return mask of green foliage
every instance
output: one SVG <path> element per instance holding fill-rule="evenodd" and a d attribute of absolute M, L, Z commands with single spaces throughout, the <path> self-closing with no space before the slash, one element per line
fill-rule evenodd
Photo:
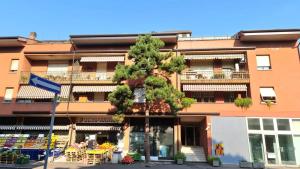
<path fill-rule="evenodd" d="M 183 56 L 175 56 L 177 57 L 173 57 L 169 60 L 171 61 L 169 62 L 164 63 L 159 67 L 163 70 L 171 74 L 175 73 L 179 73 L 179 74 L 184 70 L 186 66 L 185 65 L 185 61 Z"/>
<path fill-rule="evenodd" d="M 216 73 L 213 75 L 213 79 L 224 79 L 225 78 L 225 74 L 223 73 Z"/>
<path fill-rule="evenodd" d="M 113 122 L 115 122 L 119 124 L 120 124 L 124 121 L 125 115 L 123 114 L 114 114 L 112 117 Z"/>
<path fill-rule="evenodd" d="M 207 162 L 212 165 L 213 163 L 213 161 L 219 161 L 221 165 L 221 159 L 219 157 L 209 156 L 207 158 Z"/>
<path fill-rule="evenodd" d="M 192 106 L 190 105 L 196 102 L 196 99 L 184 97 L 183 99 L 182 97 L 182 104 L 183 108 L 186 108 Z"/>
<path fill-rule="evenodd" d="M 247 98 L 249 97 L 245 98 L 236 98 L 234 102 L 236 106 L 242 108 L 243 109 L 247 109 L 252 105 L 252 101 L 251 98 Z"/>
<path fill-rule="evenodd" d="M 127 155 L 131 156 L 134 160 L 135 161 L 140 161 L 141 159 L 142 154 L 141 156 L 141 154 L 137 152 L 132 152 L 134 153 L 128 153 Z"/>
<path fill-rule="evenodd" d="M 266 100 L 265 102 L 268 108 L 270 109 L 273 103 L 271 100 Z"/>
<path fill-rule="evenodd" d="M 139 36 L 135 45 L 131 46 L 130 49 L 128 58 L 133 61 L 133 64 L 127 66 L 119 65 L 116 68 L 113 80 L 119 84 L 125 80 L 144 80 L 143 86 L 135 86 L 134 84 L 131 86 L 126 85 L 122 86 L 118 86 L 116 90 L 109 94 L 109 100 L 117 109 L 117 114 L 120 114 L 129 111 L 134 102 L 133 89 L 139 87 L 145 87 L 145 92 L 146 104 L 150 105 L 156 101 L 162 101 L 169 105 L 171 112 L 175 113 L 189 106 L 196 101 L 194 99 L 186 98 L 184 94 L 173 87 L 169 78 L 173 73 L 180 73 L 185 67 L 185 61 L 183 56 L 173 56 L 173 52 L 164 53 L 160 52 L 160 48 L 164 47 L 164 42 L 159 39 L 151 37 L 151 35 L 146 35 L 144 36 Z"/>
<path fill-rule="evenodd" d="M 181 152 L 177 152 L 175 156 L 174 155 L 174 160 L 177 161 L 178 159 L 182 159 L 184 162 L 186 159 L 186 158 L 185 154 Z"/>
<path fill-rule="evenodd" d="M 117 107 L 117 113 L 124 113 L 128 111 L 131 106 L 132 106 L 134 102 L 133 97 L 134 99 L 133 93 L 129 87 L 128 85 L 120 85 L 118 86 L 117 86 L 116 90 L 115 90 L 108 95 L 108 99 L 111 103 Z"/>
<path fill-rule="evenodd" d="M 114 74 L 113 81 L 118 83 L 119 85 L 121 82 L 122 81 L 128 79 L 129 66 L 120 64 L 119 63 L 116 67 Z"/>

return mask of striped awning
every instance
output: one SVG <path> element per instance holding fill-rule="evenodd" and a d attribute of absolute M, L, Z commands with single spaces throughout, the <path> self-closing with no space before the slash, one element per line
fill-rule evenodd
<path fill-rule="evenodd" d="M 95 56 L 91 57 L 81 57 L 80 63 L 81 62 L 124 62 L 124 56 Z"/>
<path fill-rule="evenodd" d="M 50 126 L 39 125 L 33 126 L 24 125 L 20 125 L 15 127 L 17 128 L 15 129 L 20 130 L 50 130 Z M 54 127 L 53 125 L 53 130 L 69 130 L 69 126 L 67 125 L 63 126 L 59 126 L 55 125 Z"/>
<path fill-rule="evenodd" d="M 76 126 L 76 130 L 83 131 L 117 131 L 121 130 L 121 127 L 119 126 Z"/>
<path fill-rule="evenodd" d="M 15 130 L 16 128 L 16 126 L 14 125 L 0 125 L 0 130 Z"/>
<path fill-rule="evenodd" d="M 204 60 L 221 59 L 244 59 L 244 54 L 200 54 L 198 55 L 186 55 L 185 54 L 184 59 L 189 60 Z"/>
<path fill-rule="evenodd" d="M 20 99 L 49 99 L 54 97 L 54 93 L 41 89 L 36 87 L 30 86 L 21 86 L 17 95 L 17 98 Z M 71 86 L 66 85 L 62 85 L 61 90 L 61 92 L 60 97 L 64 98 L 68 98 L 70 87 Z"/>
<path fill-rule="evenodd" d="M 237 84 L 231 85 L 224 84 L 220 85 L 198 85 L 195 84 L 191 85 L 183 85 L 183 91 L 247 91 L 247 86 L 245 85 L 241 85 Z"/>
<path fill-rule="evenodd" d="M 74 86 L 73 88 L 73 92 L 77 93 L 88 92 L 110 92 L 116 89 L 117 86 Z"/>

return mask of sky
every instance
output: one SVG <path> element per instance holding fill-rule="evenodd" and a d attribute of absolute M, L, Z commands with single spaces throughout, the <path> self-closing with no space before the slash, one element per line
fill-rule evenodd
<path fill-rule="evenodd" d="M 145 33 L 154 31 L 187 30 L 191 30 L 194 37 L 209 36 L 223 36 L 232 35 L 241 30 L 258 29 L 300 28 L 300 0 L 0 0 L 0 36 L 28 36 L 30 32 L 37 32 L 38 40 L 61 40 L 68 39 L 69 35 L 88 34 L 134 33 Z"/>

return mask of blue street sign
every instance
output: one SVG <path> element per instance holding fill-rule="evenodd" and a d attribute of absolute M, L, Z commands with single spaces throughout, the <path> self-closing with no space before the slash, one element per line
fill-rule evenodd
<path fill-rule="evenodd" d="M 52 92 L 56 94 L 60 94 L 61 90 L 61 85 L 48 80 L 40 77 L 31 73 L 30 75 L 29 84 L 36 87 Z"/>

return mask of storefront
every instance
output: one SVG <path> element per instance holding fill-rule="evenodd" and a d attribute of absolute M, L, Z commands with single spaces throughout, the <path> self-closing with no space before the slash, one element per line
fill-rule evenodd
<path fill-rule="evenodd" d="M 173 118 L 150 118 L 150 152 L 151 158 L 152 160 L 165 159 L 172 159 L 174 156 L 174 123 L 175 119 Z M 131 119 L 130 120 L 130 125 L 129 148 L 129 152 L 137 152 L 143 155 L 144 155 L 144 118 L 133 118 Z"/>
<path fill-rule="evenodd" d="M 256 162 L 264 161 L 267 165 L 293 165 L 300 164 L 300 119 L 288 119 L 282 118 L 278 119 L 272 118 L 247 118 L 249 142 L 250 147 L 251 159 Z"/>

